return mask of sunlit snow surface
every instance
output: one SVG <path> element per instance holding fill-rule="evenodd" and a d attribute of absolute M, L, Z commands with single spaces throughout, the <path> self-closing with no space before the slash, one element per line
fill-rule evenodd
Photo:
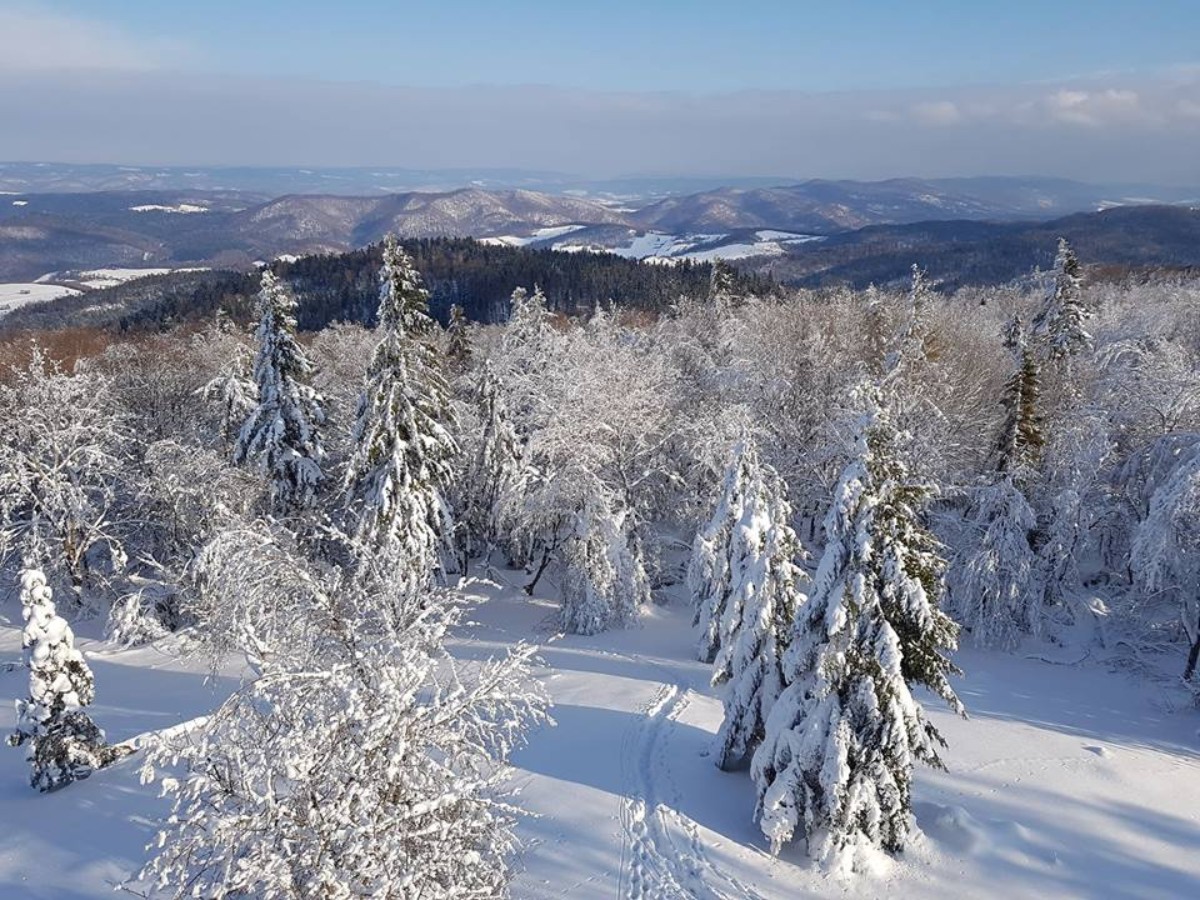
<path fill-rule="evenodd" d="M 509 587 L 479 589 L 482 603 L 451 643 L 451 652 L 463 662 L 501 654 L 520 639 L 539 642 L 544 665 L 537 672 L 555 701 L 556 726 L 538 730 L 515 758 L 519 803 L 537 815 L 518 827 L 526 847 L 511 894 L 520 900 L 656 897 L 737 900 L 837 897 L 969 898 L 1100 897 L 1173 898 L 1196 896 L 1200 878 L 1200 763 L 1195 710 L 1160 708 L 1160 691 L 1092 665 L 1055 665 L 1018 654 L 963 652 L 956 658 L 967 674 L 955 684 L 972 717 L 962 721 L 923 695 L 931 719 L 948 740 L 947 772 L 917 771 L 915 806 L 921 833 L 901 859 L 873 858 L 874 871 L 847 883 L 812 869 L 799 846 L 771 858 L 752 820 L 754 792 L 746 772 L 721 773 L 707 755 L 721 718 L 721 705 L 709 683 L 709 667 L 692 659 L 691 612 L 681 606 L 647 608 L 639 627 L 587 638 L 556 635 L 556 604 Z M 167 805 L 138 780 L 136 756 L 50 796 L 30 790 L 22 751 L 4 748 L 0 760 L 0 897 L 60 898 L 111 897 L 113 884 L 139 865 Z M 114 741 L 204 716 L 235 687 L 242 671 L 232 666 L 213 680 L 203 660 L 179 658 L 180 639 L 128 651 L 82 637 L 79 643 L 96 675 L 97 702 L 90 711 Z M 12 599 L 0 612 L 0 661 L 20 660 L 19 608 Z M 20 668 L 0 674 L 0 692 L 12 699 L 23 693 L 27 678 Z M 11 703 L 1 703 L 0 731 L 15 724 Z M 74 623 L 80 635 L 97 634 L 97 622 Z M 523 573 L 501 572 L 510 585 L 523 585 Z"/>
<path fill-rule="evenodd" d="M 51 300 L 80 293 L 78 290 L 54 284 L 36 283 L 5 283 L 0 285 L 0 316 L 27 304 Z"/>

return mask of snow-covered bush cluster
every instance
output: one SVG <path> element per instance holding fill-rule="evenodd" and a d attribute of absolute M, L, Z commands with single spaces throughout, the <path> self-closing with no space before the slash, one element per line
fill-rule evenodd
<path fill-rule="evenodd" d="M 36 346 L 0 378 L 0 556 L 7 585 L 40 570 L 64 617 L 107 616 L 113 638 L 132 643 L 183 630 L 215 654 L 239 653 L 259 674 L 206 722 L 152 750 L 150 767 L 176 799 L 178 817 L 146 874 L 170 892 L 194 877 L 200 891 L 335 896 L 376 893 L 403 850 L 426 862 L 394 896 L 498 895 L 513 847 L 502 765 L 523 726 L 545 715 L 528 682 L 527 651 L 474 671 L 455 672 L 441 645 L 460 608 L 450 580 L 511 566 L 529 591 L 560 600 L 561 630 L 588 634 L 634 624 L 647 603 L 683 594 L 694 604 L 698 647 L 726 701 L 715 762 L 751 770 L 759 824 L 773 846 L 804 838 L 812 855 L 831 859 L 864 844 L 899 851 L 907 841 L 914 762 L 939 763 L 940 741 L 913 695 L 924 687 L 959 709 L 948 679 L 957 642 L 1010 650 L 1028 641 L 1071 643 L 1147 674 L 1195 672 L 1200 645 L 1200 324 L 1200 283 L 1183 277 L 1093 282 L 1064 243 L 1054 271 L 1014 286 L 939 294 L 918 268 L 905 289 L 799 291 L 767 298 L 739 296 L 724 267 L 716 266 L 709 299 L 684 301 L 655 321 L 607 308 L 553 315 L 536 284 L 516 289 L 506 325 L 435 324 L 418 274 L 399 246 L 385 245 L 377 329 L 340 324 L 312 337 L 296 334 L 297 297 L 283 280 L 264 272 L 254 331 L 222 319 L 202 329 L 128 338 L 66 369 Z"/>

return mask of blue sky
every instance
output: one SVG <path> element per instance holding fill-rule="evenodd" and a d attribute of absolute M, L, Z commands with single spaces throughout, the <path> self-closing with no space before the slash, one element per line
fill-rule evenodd
<path fill-rule="evenodd" d="M 824 0 L 595 0 L 355 0 L 338 4 L 313 0 L 114 0 L 108 1 L 39 3 L 36 8 L 112 24 L 135 38 L 178 42 L 177 64 L 207 71 L 428 86 L 539 84 L 595 89 L 724 91 L 758 87 L 826 91 L 1043 81 L 1115 72 L 1153 72 L 1169 65 L 1200 62 L 1200 3 L 1195 0 L 1098 0 L 1046 2 L 1042 0 Z"/>
<path fill-rule="evenodd" d="M 860 178 L 973 175 L 1053 175 L 1092 180 L 1200 185 L 1200 0 L 1006 0 L 724 0 L 553 0 L 362 0 L 339 3 L 291 0 L 0 0 L 0 160 L 202 165 L 389 166 L 420 168 L 523 168 L 605 177 L 629 174 Z"/>

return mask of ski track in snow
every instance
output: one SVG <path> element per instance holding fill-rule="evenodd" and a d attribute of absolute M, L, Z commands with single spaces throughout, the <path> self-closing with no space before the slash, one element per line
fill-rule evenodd
<path fill-rule="evenodd" d="M 625 733 L 622 745 L 622 769 L 627 792 L 623 801 L 621 818 L 624 831 L 620 883 L 626 900 L 673 900 L 684 896 L 704 900 L 762 900 L 762 896 L 721 869 L 710 856 L 695 822 L 677 811 L 681 798 L 669 764 L 670 737 L 679 717 L 690 703 L 691 690 L 664 667 L 643 657 L 614 654 L 665 672 L 666 680 L 645 708 L 636 725 Z"/>

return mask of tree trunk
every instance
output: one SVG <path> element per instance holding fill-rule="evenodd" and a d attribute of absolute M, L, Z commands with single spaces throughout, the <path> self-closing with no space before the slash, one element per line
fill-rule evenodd
<path fill-rule="evenodd" d="M 551 552 L 550 548 L 546 548 L 543 554 L 543 558 L 535 575 L 531 582 L 524 588 L 525 594 L 531 595 L 547 567 L 550 560 Z"/>
<path fill-rule="evenodd" d="M 1185 681 L 1191 679 L 1197 667 L 1198 660 L 1200 660 L 1200 617 L 1198 617 L 1196 633 L 1191 646 L 1185 671 L 1183 677 Z"/>

